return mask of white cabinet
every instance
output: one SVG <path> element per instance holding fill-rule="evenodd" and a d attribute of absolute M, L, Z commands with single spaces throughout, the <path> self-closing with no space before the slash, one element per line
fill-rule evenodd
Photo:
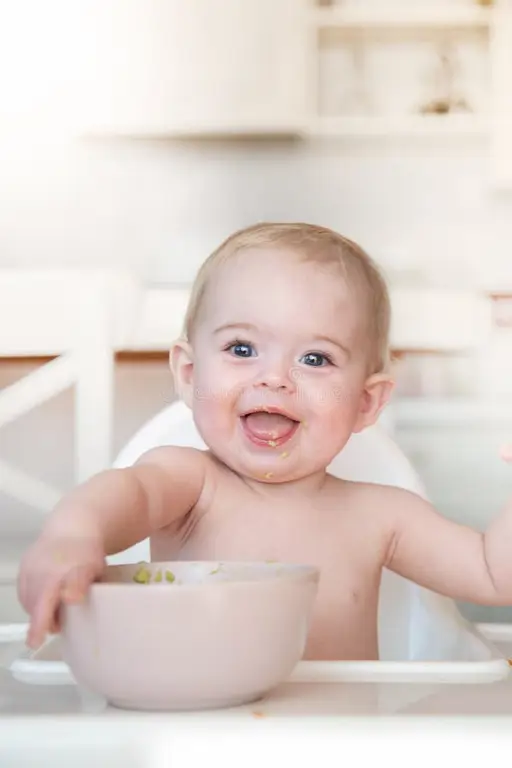
<path fill-rule="evenodd" d="M 493 15 L 493 24 L 491 32 L 491 45 L 492 95 L 491 148 L 492 175 L 494 186 L 498 189 L 512 189 L 512 0 L 499 0 Z"/>
<path fill-rule="evenodd" d="M 85 133 L 167 136 L 197 134 L 298 133 L 305 123 L 307 48 L 306 0 L 90 0 L 84 7 L 84 21 L 80 34 L 88 40 L 85 50 L 83 121 Z"/>

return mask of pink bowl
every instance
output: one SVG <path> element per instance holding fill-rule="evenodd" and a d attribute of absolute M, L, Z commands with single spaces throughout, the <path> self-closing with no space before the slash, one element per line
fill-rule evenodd
<path fill-rule="evenodd" d="M 103 696 L 113 705 L 121 708 L 151 710 L 201 709 L 233 706 L 257 700 L 287 678 L 304 653 L 311 614 L 318 587 L 319 573 L 315 567 L 274 563 L 169 562 L 133 565 L 107 566 L 103 580 L 93 585 L 84 603 L 62 608 L 62 639 L 63 655 L 78 683 Z M 150 583 L 135 583 L 134 576 L 139 572 Z"/>

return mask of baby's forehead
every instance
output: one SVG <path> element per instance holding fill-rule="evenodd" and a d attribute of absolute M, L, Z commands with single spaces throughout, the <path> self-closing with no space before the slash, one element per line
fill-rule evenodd
<path fill-rule="evenodd" d="M 312 297 L 320 295 L 336 296 L 341 299 L 354 292 L 352 282 L 342 264 L 332 261 L 328 262 L 307 258 L 301 253 L 281 247 L 275 248 L 252 248 L 238 253 L 217 267 L 210 279 L 210 300 L 226 300 L 237 296 L 244 290 L 246 295 L 255 291 L 276 292 L 282 289 L 286 294 L 295 295 L 306 292 Z"/>
<path fill-rule="evenodd" d="M 293 327 L 298 331 L 323 334 L 342 327 L 345 334 L 352 335 L 363 321 L 362 303 L 343 270 L 331 264 L 321 264 L 299 258 L 282 251 L 261 250 L 256 253 L 234 258 L 220 267 L 212 278 L 204 297 L 202 320 L 210 326 L 243 323 L 274 328 L 276 332 Z"/>

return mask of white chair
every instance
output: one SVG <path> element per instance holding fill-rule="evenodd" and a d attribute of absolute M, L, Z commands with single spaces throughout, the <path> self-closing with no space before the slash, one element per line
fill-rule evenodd
<path fill-rule="evenodd" d="M 379 649 L 381 660 L 463 660 L 473 658 L 472 647 L 482 641 L 475 627 L 463 618 L 453 601 L 425 589 L 385 569 L 382 580 L 379 605 Z M 345 479 L 393 485 L 407 489 L 426 497 L 425 489 L 416 473 L 403 453 L 381 426 L 376 425 L 352 437 L 330 466 L 330 472 Z M 175 402 L 161 411 L 138 431 L 119 454 L 113 466 L 120 467 L 130 466 L 146 451 L 159 445 L 179 445 L 202 449 L 206 447 L 199 435 L 189 409 L 181 402 Z M 134 562 L 150 559 L 149 542 L 145 540 L 125 551 L 109 558 L 109 563 Z"/>

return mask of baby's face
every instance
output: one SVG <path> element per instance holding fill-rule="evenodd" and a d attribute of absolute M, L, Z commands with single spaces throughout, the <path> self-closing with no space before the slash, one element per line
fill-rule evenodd
<path fill-rule="evenodd" d="M 354 432 L 364 426 L 362 412 L 368 409 L 368 394 L 366 390 L 367 350 L 364 319 L 358 306 L 360 300 L 334 268 L 301 262 L 287 252 L 261 249 L 255 258 L 239 257 L 228 262 L 219 272 L 209 286 L 193 341 L 190 398 L 196 424 L 205 442 L 218 457 L 234 470 L 247 477 L 268 482 L 280 482 L 298 479 L 324 470 Z"/>

